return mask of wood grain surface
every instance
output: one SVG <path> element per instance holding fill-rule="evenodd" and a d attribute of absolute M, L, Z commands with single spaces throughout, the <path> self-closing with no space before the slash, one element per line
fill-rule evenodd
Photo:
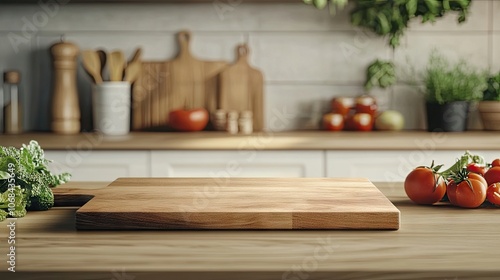
<path fill-rule="evenodd" d="M 500 209 L 461 209 L 445 205 L 435 206 L 419 206 L 411 203 L 405 195 L 402 183 L 374 183 L 401 212 L 401 228 L 397 231 L 317 230 L 301 231 L 177 231 L 76 231 L 75 226 L 75 214 L 78 207 L 56 207 L 48 211 L 38 212 L 29 212 L 27 216 L 16 221 L 18 273 L 1 274 L 2 279 L 181 279 L 307 279 L 377 279 L 383 280 L 400 279 L 497 279 L 500 274 L 498 263 L 500 224 Z M 103 188 L 110 182 L 81 183 L 74 182 L 67 184 L 64 188 Z M 7 247 L 3 242 L 0 255 L 1 271 L 6 271 Z M 8 234 L 7 221 L 0 223 L 0 235 L 6 242 Z"/>
<path fill-rule="evenodd" d="M 219 107 L 227 111 L 235 111 L 240 112 L 248 110 L 253 112 L 253 127 L 255 131 L 262 131 L 264 126 L 263 98 L 264 80 L 262 73 L 250 65 L 248 61 L 249 49 L 247 45 L 243 44 L 236 47 L 237 57 L 237 61 L 233 64 L 223 70 L 220 75 Z"/>
<path fill-rule="evenodd" d="M 47 133 L 29 133 L 17 135 L 0 135 L 0 145 L 20 147 L 22 143 L 27 143 L 31 140 L 37 140 L 44 149 L 51 150 L 113 150 L 418 150 L 427 149 L 439 151 L 443 150 L 487 150 L 500 151 L 500 138 L 496 132 L 433 133 L 421 131 L 383 132 L 354 132 L 298 131 L 296 132 L 276 132 L 256 133 L 249 135 L 233 135 L 223 132 L 164 133 L 135 132 L 124 136 L 105 136 L 101 134 L 87 133 L 72 135 L 58 135 Z"/>
<path fill-rule="evenodd" d="M 191 33 L 187 31 L 182 31 L 177 34 L 177 39 L 179 46 L 179 52 L 176 58 L 172 60 L 161 62 L 143 62 L 142 73 L 133 88 L 133 121 L 132 126 L 134 131 L 153 127 L 168 125 L 168 113 L 173 110 L 178 109 L 204 108 L 211 112 L 215 112 L 217 105 L 218 83 L 217 75 L 228 65 L 223 61 L 205 61 L 197 59 L 191 54 L 190 49 Z"/>
<path fill-rule="evenodd" d="M 76 212 L 76 228 L 81 229 L 307 229 L 399 229 L 400 213 L 380 191 L 367 179 L 314 178 L 235 178 L 219 181 L 209 178 L 119 178 L 106 188 L 91 192 L 81 191 L 84 201 L 90 196 L 95 196 Z M 66 203 L 64 197 L 69 196 L 71 202 L 78 191 L 59 188 L 54 191 L 58 203 Z"/>

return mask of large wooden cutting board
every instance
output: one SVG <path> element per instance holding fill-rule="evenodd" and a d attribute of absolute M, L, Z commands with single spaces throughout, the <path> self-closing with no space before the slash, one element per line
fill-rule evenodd
<path fill-rule="evenodd" d="M 263 93 L 264 81 L 262 73 L 250 65 L 248 61 L 249 49 L 246 44 L 237 46 L 237 61 L 225 69 L 220 74 L 219 108 L 226 110 L 235 110 L 239 112 L 248 110 L 253 112 L 253 122 L 254 130 L 258 131 L 262 131 L 264 123 L 263 102 Z"/>
<path fill-rule="evenodd" d="M 143 62 L 142 74 L 133 86 L 132 125 L 133 130 L 139 130 L 152 127 L 165 126 L 168 122 L 168 113 L 173 110 L 184 108 L 204 108 L 213 113 L 217 108 L 218 78 L 218 74 L 227 66 L 227 62 L 221 61 L 203 61 L 196 58 L 190 53 L 190 47 L 191 33 L 187 31 L 182 31 L 177 34 L 177 39 L 179 46 L 179 52 L 176 58 L 170 61 L 156 62 Z"/>
<path fill-rule="evenodd" d="M 76 228 L 81 229 L 261 229 L 398 229 L 400 222 L 400 212 L 371 182 L 365 179 L 301 178 L 225 178 L 221 179 L 207 178 L 120 178 L 105 188 L 96 190 L 54 188 L 56 204 L 68 205 L 68 201 L 76 202 L 80 198 L 87 201 L 76 213 Z"/>

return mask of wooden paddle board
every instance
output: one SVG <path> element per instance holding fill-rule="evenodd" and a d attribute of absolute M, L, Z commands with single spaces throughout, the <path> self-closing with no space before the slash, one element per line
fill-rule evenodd
<path fill-rule="evenodd" d="M 56 205 L 84 204 L 76 213 L 76 228 L 84 230 L 138 229 L 390 229 L 394 230 L 399 228 L 400 220 L 400 212 L 368 179 L 300 178 L 225 178 L 221 179 L 207 178 L 120 178 L 104 188 L 95 190 L 54 188 Z"/>
<path fill-rule="evenodd" d="M 220 74 L 220 81 L 219 104 L 219 108 L 229 111 L 234 110 L 239 112 L 248 110 L 253 112 L 253 126 L 255 131 L 262 131 L 264 125 L 263 106 L 263 96 L 264 80 L 261 72 L 251 66 L 248 61 L 249 51 L 248 45 L 244 44 L 237 47 L 237 61 L 225 69 Z"/>
<path fill-rule="evenodd" d="M 182 31 L 177 34 L 177 39 L 179 47 L 179 52 L 176 58 L 172 60 L 160 62 L 143 62 L 142 74 L 135 83 L 132 90 L 133 98 L 133 119 L 132 126 L 133 130 L 140 130 L 153 127 L 168 125 L 168 113 L 173 110 L 179 109 L 204 108 L 213 113 L 217 108 L 218 80 L 218 75 L 229 63 L 222 61 L 205 61 L 197 59 L 191 54 L 190 49 L 191 33 L 187 31 Z"/>

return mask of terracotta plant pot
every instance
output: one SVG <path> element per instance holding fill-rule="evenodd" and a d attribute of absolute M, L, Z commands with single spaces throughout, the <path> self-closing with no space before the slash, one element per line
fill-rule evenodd
<path fill-rule="evenodd" d="M 480 113 L 483 124 L 485 130 L 500 131 L 500 101 L 481 101 L 478 105 L 478 109 Z"/>

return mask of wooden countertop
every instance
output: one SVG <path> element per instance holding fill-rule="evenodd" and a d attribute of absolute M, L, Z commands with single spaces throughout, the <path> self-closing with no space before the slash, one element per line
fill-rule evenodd
<path fill-rule="evenodd" d="M 16 228 L 18 264 L 17 271 L 30 271 L 45 272 L 52 271 L 67 272 L 69 278 L 39 278 L 47 274 L 39 273 L 33 275 L 33 279 L 263 279 L 307 279 L 325 277 L 339 279 L 495 279 L 500 275 L 498 260 L 500 249 L 500 209 L 460 209 L 447 206 L 418 206 L 411 203 L 406 197 L 401 183 L 377 183 L 378 188 L 401 210 L 402 223 L 399 231 L 178 231 L 78 231 L 74 230 L 75 207 L 57 207 L 45 212 L 31 212 L 25 217 L 17 220 Z M 2 242 L 0 257 L 2 272 L 6 270 L 6 247 L 4 243 L 7 239 L 6 222 L 0 223 Z M 106 183 L 69 183 L 67 187 L 102 187 Z M 90 273 L 99 274 L 99 278 L 91 278 Z"/>
<path fill-rule="evenodd" d="M 401 132 L 348 132 L 305 131 L 301 132 L 259 133 L 249 135 L 230 135 L 222 132 L 166 133 L 155 132 L 145 133 L 134 133 L 124 136 L 114 137 L 91 133 L 72 135 L 41 134 L 34 133 L 18 135 L 0 135 L 0 145 L 18 147 L 23 143 L 27 143 L 32 139 L 37 140 L 44 149 L 51 150 L 83 149 L 104 150 L 240 150 L 244 149 L 251 150 L 419 150 L 423 149 L 442 150 L 500 150 L 500 134 L 496 132 L 485 132 L 481 131 L 458 133 L 430 133 L 421 131 Z"/>

